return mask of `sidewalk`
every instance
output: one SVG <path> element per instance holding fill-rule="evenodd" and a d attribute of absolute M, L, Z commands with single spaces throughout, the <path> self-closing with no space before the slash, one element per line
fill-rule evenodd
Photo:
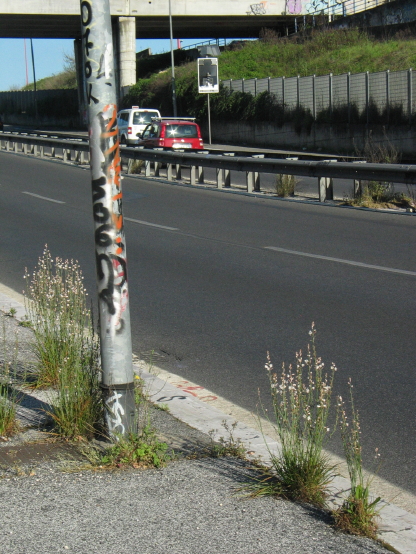
<path fill-rule="evenodd" d="M 81 554 L 107 553 L 128 554 L 269 554 L 281 551 L 290 554 L 304 553 L 375 554 L 388 552 L 383 546 L 375 541 L 349 536 L 333 529 L 326 514 L 313 508 L 274 498 L 246 499 L 236 490 L 248 481 L 251 471 L 250 462 L 234 458 L 217 458 L 203 457 L 212 442 L 208 434 L 212 430 L 216 439 L 226 434 L 221 422 L 234 423 L 234 419 L 182 390 L 138 368 L 154 403 L 169 404 L 169 412 L 154 408 L 151 417 L 159 435 L 177 454 L 178 459 L 162 469 L 105 471 L 82 470 L 83 458 L 71 446 L 58 442 L 52 443 L 41 430 L 45 423 L 41 402 L 48 399 L 26 392 L 19 413 L 28 430 L 9 441 L 0 443 L 0 477 L 2 554 L 75 552 Z M 414 553 L 416 544 L 416 516 L 387 503 L 382 511 L 380 538 L 402 554 Z M 18 330 L 19 365 L 28 368 L 33 360 L 29 345 L 31 331 L 17 325 L 17 320 L 0 314 L 0 323 L 6 331 L 8 349 L 13 347 Z M 267 450 L 262 436 L 254 429 L 240 423 L 236 426 L 235 437 L 243 441 L 253 458 L 267 459 Z M 0 291 L 0 310 L 18 309 L 16 317 L 23 317 L 23 306 Z M 339 490 L 349 487 L 345 479 L 338 478 L 333 487 Z M 271 440 L 270 449 L 276 447 Z"/>

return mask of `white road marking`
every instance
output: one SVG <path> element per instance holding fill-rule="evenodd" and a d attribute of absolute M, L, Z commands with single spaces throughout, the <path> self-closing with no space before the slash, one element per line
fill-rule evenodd
<path fill-rule="evenodd" d="M 125 220 L 143 225 L 157 228 L 172 231 L 177 231 L 180 229 L 167 226 L 165 226 L 153 223 L 135 219 L 124 217 Z"/>
<path fill-rule="evenodd" d="M 25 194 L 41 199 L 51 202 L 61 204 L 65 204 L 65 202 L 63 201 L 56 200 L 51 198 L 38 195 L 30 192 L 22 191 L 23 194 Z"/>
<path fill-rule="evenodd" d="M 348 260 L 325 256 L 312 254 L 303 252 L 297 251 L 276 247 L 269 246 L 263 248 L 283 253 L 318 259 L 351 265 L 365 268 L 370 269 L 382 271 L 402 274 L 407 275 L 416 276 L 416 272 L 381 266 L 374 265 Z"/>

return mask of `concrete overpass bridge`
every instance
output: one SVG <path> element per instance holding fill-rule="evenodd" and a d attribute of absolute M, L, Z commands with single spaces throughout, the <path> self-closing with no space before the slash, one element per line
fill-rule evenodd
<path fill-rule="evenodd" d="M 174 33 L 177 38 L 208 38 L 257 37 L 262 27 L 271 27 L 282 31 L 293 20 L 294 16 L 306 13 L 306 6 L 310 4 L 309 0 L 212 0 L 205 2 L 198 0 L 171 0 Z M 0 38 L 80 38 L 80 0 L 0 0 Z M 113 19 L 128 17 L 133 18 L 137 38 L 169 38 L 168 0 L 110 0 L 110 11 Z"/>

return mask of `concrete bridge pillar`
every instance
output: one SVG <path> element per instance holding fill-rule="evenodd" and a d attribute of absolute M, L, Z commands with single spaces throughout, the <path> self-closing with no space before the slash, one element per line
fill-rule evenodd
<path fill-rule="evenodd" d="M 77 38 L 74 42 L 74 56 L 76 69 L 76 73 L 78 94 L 79 116 L 79 124 L 82 126 L 86 125 L 87 121 L 87 109 L 85 91 L 85 85 L 84 66 L 83 61 L 82 40 Z"/>
<path fill-rule="evenodd" d="M 124 88 L 132 85 L 136 83 L 136 25 L 134 17 L 118 17 L 118 45 L 119 79 L 120 95 L 122 98 Z"/>

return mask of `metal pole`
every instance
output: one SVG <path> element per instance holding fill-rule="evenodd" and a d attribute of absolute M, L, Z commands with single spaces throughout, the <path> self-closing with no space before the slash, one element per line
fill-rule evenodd
<path fill-rule="evenodd" d="M 38 118 L 37 97 L 37 88 L 36 84 L 35 65 L 34 59 L 33 42 L 31 37 L 30 39 L 31 48 L 32 66 L 33 70 L 34 86 L 34 95 L 35 113 L 35 117 L 36 123 L 38 122 Z"/>
<path fill-rule="evenodd" d="M 209 144 L 211 144 L 211 123 L 210 106 L 210 95 L 209 93 L 207 94 L 208 100 L 208 122 L 209 140 Z"/>
<path fill-rule="evenodd" d="M 177 116 L 177 109 L 176 96 L 175 73 L 174 63 L 173 42 L 173 30 L 172 25 L 171 4 L 171 0 L 169 0 L 169 15 L 170 37 L 171 62 L 172 79 L 171 82 L 172 86 L 172 90 L 173 114 L 176 119 Z"/>
<path fill-rule="evenodd" d="M 86 79 L 86 92 L 89 121 L 90 162 L 92 183 L 93 213 L 95 228 L 95 250 L 97 277 L 102 373 L 102 385 L 106 410 L 106 421 L 109 434 L 114 437 L 126 435 L 134 430 L 135 412 L 131 336 L 125 238 L 122 211 L 122 195 L 120 174 L 121 164 L 117 124 L 117 112 L 113 57 L 113 48 L 109 0 L 81 0 L 81 26 L 84 74 Z"/>

